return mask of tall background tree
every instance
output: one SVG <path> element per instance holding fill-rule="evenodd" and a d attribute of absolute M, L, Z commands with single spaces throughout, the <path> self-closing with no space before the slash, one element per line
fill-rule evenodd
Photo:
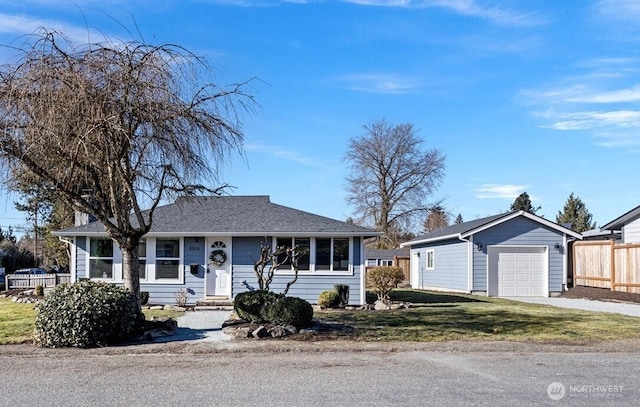
<path fill-rule="evenodd" d="M 12 186 L 11 181 L 21 174 L 28 174 L 35 187 L 50 188 L 56 199 L 93 216 L 103 224 L 108 234 L 119 246 L 123 255 L 123 285 L 138 298 L 140 293 L 138 247 L 140 239 L 151 227 L 155 210 L 162 201 L 181 195 L 221 192 L 217 166 L 234 150 L 242 153 L 243 134 L 239 114 L 253 108 L 253 97 L 244 91 L 249 82 L 223 87 L 215 86 L 213 72 L 203 59 L 180 47 L 168 44 L 152 45 L 137 41 L 123 42 L 94 42 L 76 46 L 59 33 L 43 30 L 24 41 L 14 63 L 0 68 L 0 166 L 4 180 Z"/>
<path fill-rule="evenodd" d="M 570 229 L 580 233 L 596 228 L 596 223 L 592 221 L 592 214 L 588 211 L 584 202 L 572 192 L 566 202 L 562 211 L 559 211 L 556 217 L 556 223 L 561 224 L 571 223 Z"/>
<path fill-rule="evenodd" d="M 428 211 L 428 214 L 424 224 L 424 231 L 427 233 L 440 229 L 449 225 L 449 216 L 441 205 L 436 205 Z"/>
<path fill-rule="evenodd" d="M 536 214 L 538 210 L 542 208 L 539 206 L 534 208 L 531 201 L 528 192 L 523 192 L 517 197 L 510 207 L 510 211 L 518 211 L 522 210 L 529 213 Z"/>
<path fill-rule="evenodd" d="M 364 126 L 365 134 L 350 139 L 345 159 L 348 164 L 349 174 L 346 178 L 347 184 L 347 201 L 354 207 L 358 222 L 372 226 L 384 234 L 376 246 L 391 248 L 397 247 L 402 241 L 402 236 L 413 227 L 417 219 L 423 219 L 434 204 L 429 202 L 429 198 L 437 189 L 444 175 L 445 165 L 445 157 L 438 149 L 424 149 L 423 140 L 416 135 L 412 124 L 392 125 L 383 119 Z"/>

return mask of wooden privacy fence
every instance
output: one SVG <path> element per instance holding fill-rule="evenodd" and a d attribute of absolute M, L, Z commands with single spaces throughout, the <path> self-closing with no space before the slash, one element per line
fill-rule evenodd
<path fill-rule="evenodd" d="M 13 274 L 9 274 L 5 276 L 5 286 L 7 290 L 12 289 L 25 289 L 34 288 L 37 286 L 41 286 L 44 288 L 52 288 L 59 284 L 70 282 L 70 274 L 21 274 L 17 275 Z"/>
<path fill-rule="evenodd" d="M 577 285 L 604 288 L 608 288 L 614 291 L 620 291 L 634 293 L 640 293 L 640 244 L 626 244 L 616 245 L 614 241 L 586 241 L 584 242 L 574 242 L 573 247 L 573 284 Z"/>

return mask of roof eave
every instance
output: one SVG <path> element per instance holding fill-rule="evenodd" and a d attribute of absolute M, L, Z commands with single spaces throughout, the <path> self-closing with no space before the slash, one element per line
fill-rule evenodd
<path fill-rule="evenodd" d="M 420 244 L 431 243 L 445 240 L 456 239 L 460 239 L 461 234 L 457 233 L 459 234 L 454 234 L 424 239 L 408 241 L 400 244 L 400 247 L 409 247 Z"/>

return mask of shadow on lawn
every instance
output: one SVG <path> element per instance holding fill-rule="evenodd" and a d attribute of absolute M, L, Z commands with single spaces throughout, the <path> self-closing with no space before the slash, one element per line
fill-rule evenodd
<path fill-rule="evenodd" d="M 424 304 L 435 304 L 458 303 L 483 302 L 488 302 L 480 297 L 475 297 L 468 295 L 445 293 L 440 293 L 428 291 L 424 291 L 409 289 L 394 289 L 390 295 L 391 301 L 398 302 L 409 302 L 415 305 Z M 377 299 L 375 293 L 368 291 L 366 297 L 367 303 L 374 303 Z"/>

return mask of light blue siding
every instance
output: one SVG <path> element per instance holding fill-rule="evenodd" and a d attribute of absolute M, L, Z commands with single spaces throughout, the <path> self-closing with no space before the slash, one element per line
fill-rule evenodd
<path fill-rule="evenodd" d="M 87 240 L 85 236 L 76 237 L 76 281 L 82 278 L 87 278 L 88 276 L 87 254 L 88 250 L 87 245 Z"/>
<path fill-rule="evenodd" d="M 204 283 L 206 252 L 205 237 L 185 237 L 183 241 L 182 254 L 183 252 L 183 263 L 179 272 L 184 274 L 184 284 L 179 283 L 171 284 L 154 284 L 141 281 L 141 291 L 149 291 L 149 304 L 176 304 L 176 294 L 182 289 L 186 289 L 188 296 L 187 304 L 193 305 L 204 297 Z M 190 268 L 190 264 L 197 265 L 197 273 L 192 275 Z"/>
<path fill-rule="evenodd" d="M 361 262 L 360 238 L 353 238 L 354 256 L 353 275 L 331 275 L 312 273 L 300 273 L 296 282 L 290 288 L 288 295 L 302 298 L 312 303 L 317 303 L 319 294 L 323 291 L 333 289 L 335 284 L 344 284 L 349 285 L 349 302 L 353 305 L 360 304 L 361 290 L 360 286 Z M 258 289 L 257 277 L 253 268 L 253 264 L 259 257 L 260 242 L 264 241 L 264 237 L 238 237 L 233 239 L 233 251 L 232 296 L 235 297 L 239 293 L 248 290 L 243 284 L 243 280 L 253 288 Z M 278 293 L 284 290 L 288 282 L 292 280 L 293 274 L 277 274 L 270 286 L 271 291 Z"/>
<path fill-rule="evenodd" d="M 563 244 L 563 234 L 557 231 L 524 217 L 518 217 L 473 235 L 474 244 L 482 243 L 482 251 L 473 250 L 473 291 L 487 292 L 487 247 L 494 245 L 537 246 L 547 246 L 549 255 L 549 292 L 561 292 L 563 288 L 564 259 L 563 254 L 563 249 L 558 250 L 554 247 L 556 243 Z"/>
<path fill-rule="evenodd" d="M 435 243 L 418 245 L 414 246 L 411 251 L 413 256 L 417 250 L 420 254 L 418 265 L 419 269 L 418 274 L 418 286 L 424 288 L 430 288 L 448 290 L 468 290 L 468 257 L 467 253 L 468 243 L 457 239 L 452 239 Z M 426 266 L 427 251 L 434 250 L 434 266 L 433 270 L 428 270 Z"/>
<path fill-rule="evenodd" d="M 153 283 L 145 280 L 141 280 L 141 291 L 149 291 L 149 304 L 176 304 L 176 294 L 182 289 L 186 289 L 189 294 L 187 304 L 193 305 L 205 296 L 205 277 L 207 261 L 206 255 L 207 249 L 204 237 L 185 237 L 181 251 L 183 260 L 179 270 L 184 276 L 184 283 Z M 360 238 L 352 238 L 353 246 L 352 275 L 335 275 L 314 273 L 300 274 L 297 281 L 289 290 L 288 295 L 299 297 L 315 304 L 321 291 L 333 289 L 335 284 L 345 284 L 350 286 L 350 292 L 349 299 L 351 304 L 360 304 L 361 288 L 360 282 L 362 258 L 361 243 Z M 259 258 L 261 241 L 271 245 L 271 238 L 257 237 L 233 238 L 231 259 L 232 265 L 232 297 L 248 289 L 241 283 L 245 281 L 257 289 L 257 278 L 253 269 L 254 262 Z M 83 278 L 88 276 L 86 237 L 81 236 L 76 238 L 76 268 L 77 278 Z M 278 274 L 272 283 L 270 288 L 275 292 L 283 291 L 287 283 L 293 278 L 293 274 Z M 194 275 L 189 268 L 192 264 L 198 269 Z"/>

